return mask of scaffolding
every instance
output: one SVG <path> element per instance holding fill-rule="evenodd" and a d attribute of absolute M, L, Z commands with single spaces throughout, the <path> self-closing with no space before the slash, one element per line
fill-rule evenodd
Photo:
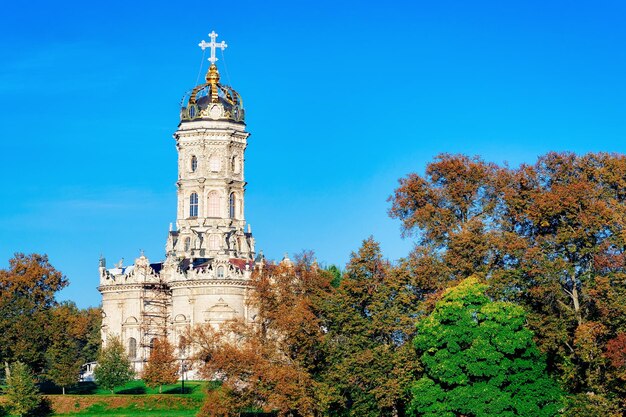
<path fill-rule="evenodd" d="M 142 312 L 140 332 L 141 336 L 140 346 L 144 349 L 145 354 L 143 358 L 147 359 L 155 339 L 167 338 L 168 334 L 168 318 L 171 300 L 171 290 L 168 285 L 162 282 L 146 282 L 142 284 L 141 302 Z"/>

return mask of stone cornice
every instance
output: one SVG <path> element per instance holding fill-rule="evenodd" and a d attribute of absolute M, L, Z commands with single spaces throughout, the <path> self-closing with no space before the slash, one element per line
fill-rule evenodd
<path fill-rule="evenodd" d="M 145 284 L 137 283 L 128 284 L 124 284 L 120 283 L 121 284 L 116 284 L 102 285 L 97 287 L 98 291 L 102 293 L 107 292 L 114 292 L 122 290 L 142 290 Z"/>
<path fill-rule="evenodd" d="M 189 121 L 184 123 L 180 123 L 176 132 L 176 133 L 199 130 L 221 131 L 225 130 L 237 132 L 245 132 L 246 127 L 245 123 L 237 123 L 228 121 L 210 120 L 197 120 L 193 121 Z"/>
<path fill-rule="evenodd" d="M 202 280 L 196 280 L 174 281 L 169 282 L 170 288 L 193 288 L 213 286 L 249 287 L 250 287 L 249 280 L 247 279 L 204 279 Z"/>
<path fill-rule="evenodd" d="M 245 186 L 245 181 L 241 179 L 228 177 L 228 178 L 222 177 L 224 176 L 218 177 L 216 174 L 216 177 L 209 177 L 209 176 L 190 178 L 182 178 L 178 180 L 181 186 L 194 186 L 200 183 L 206 186 L 219 186 L 235 184 L 240 184 L 241 186 Z"/>
<path fill-rule="evenodd" d="M 199 129 L 191 130 L 181 131 L 176 132 L 175 137 L 177 140 L 201 137 L 201 138 L 212 139 L 223 141 L 226 140 L 241 141 L 245 141 L 249 137 L 249 133 L 245 132 L 241 132 L 229 130 Z"/>
<path fill-rule="evenodd" d="M 184 147 L 199 146 L 205 146 L 207 145 L 215 147 L 218 146 L 238 145 L 241 149 L 245 149 L 247 145 L 245 141 L 223 140 L 224 141 L 215 140 L 212 138 L 195 138 L 184 141 Z"/>
<path fill-rule="evenodd" d="M 205 279 L 177 280 L 166 283 L 170 288 L 174 288 L 193 287 L 193 288 L 209 286 L 226 286 L 249 287 L 249 279 L 242 278 L 232 279 L 222 279 L 209 278 Z M 113 292 L 137 290 L 142 290 L 146 284 L 136 283 L 131 284 L 118 284 L 102 285 L 97 288 L 100 293 Z"/>

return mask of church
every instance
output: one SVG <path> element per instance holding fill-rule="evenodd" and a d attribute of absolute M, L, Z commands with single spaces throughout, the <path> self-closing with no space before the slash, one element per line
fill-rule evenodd
<path fill-rule="evenodd" d="M 202 41 L 199 46 L 210 51 L 210 65 L 204 83 L 196 86 L 185 95 L 181 104 L 179 125 L 173 136 L 178 154 L 177 207 L 176 228 L 171 227 L 166 241 L 164 261 L 152 263 L 142 254 L 132 265 L 124 266 L 121 262 L 112 268 L 107 268 L 104 258 L 100 260 L 99 270 L 103 317 L 102 330 L 103 344 L 111 336 L 119 337 L 125 346 L 136 371 L 141 371 L 156 338 L 167 337 L 173 346 L 179 346 L 185 330 L 191 326 L 208 323 L 217 326 L 222 322 L 237 317 L 252 320 L 246 305 L 247 286 L 253 270 L 261 266 L 264 260 L 262 255 L 257 255 L 250 225 L 246 224 L 244 212 L 245 203 L 244 155 L 249 134 L 246 130 L 245 113 L 241 96 L 232 88 L 221 83 L 215 55 L 216 49 L 224 50 L 227 46 L 225 42 L 216 42 L 217 34 L 212 31 L 209 42 Z"/>

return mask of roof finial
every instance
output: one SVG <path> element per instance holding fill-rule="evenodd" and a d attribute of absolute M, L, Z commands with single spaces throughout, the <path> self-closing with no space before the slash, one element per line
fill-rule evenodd
<path fill-rule="evenodd" d="M 219 43 L 214 42 L 219 35 L 213 31 L 208 35 L 211 39 L 211 42 L 206 43 L 203 39 L 199 45 L 204 52 L 207 47 L 211 49 L 211 54 L 208 60 L 213 66 L 218 59 L 216 58 L 215 53 L 216 48 L 221 48 L 222 52 L 226 47 L 227 49 L 227 44 L 223 41 Z"/>

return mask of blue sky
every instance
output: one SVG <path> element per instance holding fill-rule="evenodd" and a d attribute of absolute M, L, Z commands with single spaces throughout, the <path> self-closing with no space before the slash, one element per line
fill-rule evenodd
<path fill-rule="evenodd" d="M 169 222 L 175 221 L 176 152 L 172 135 L 178 124 L 179 100 L 196 83 L 202 55 L 196 44 L 214 29 L 229 46 L 218 63 L 223 80 L 242 94 L 251 135 L 246 156 L 246 215 L 260 247 L 270 259 L 312 248 L 322 263 L 344 265 L 363 239 L 373 234 L 391 260 L 407 255 L 413 243 L 400 237 L 399 222 L 387 218 L 388 198 L 401 176 L 422 170 L 440 152 L 480 155 L 488 161 L 518 165 L 551 150 L 626 152 L 626 2 L 535 1 L 339 2 L 323 1 L 310 2 L 71 2 L 13 2 L 3 5 L 0 21 L 0 133 L 3 147 L 0 156 L 0 258 L 4 266 L 15 251 L 48 253 L 53 264 L 67 275 L 72 284 L 60 294 L 60 299 L 72 299 L 81 307 L 99 304 L 97 265 L 101 252 L 111 264 L 122 258 L 131 263 L 142 248 L 153 262 L 162 259 Z"/>

